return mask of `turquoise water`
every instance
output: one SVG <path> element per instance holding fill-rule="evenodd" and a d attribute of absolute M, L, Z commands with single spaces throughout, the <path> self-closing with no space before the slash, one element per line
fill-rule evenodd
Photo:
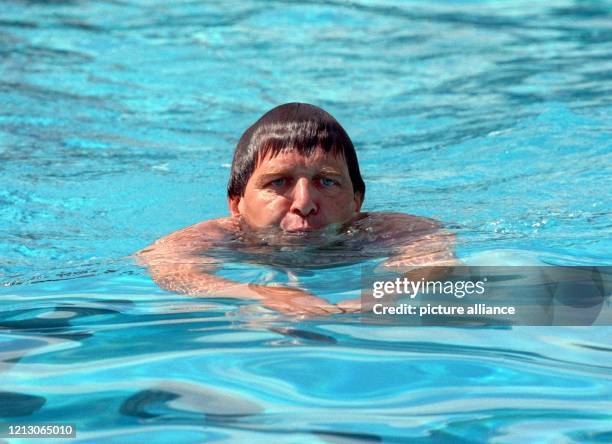
<path fill-rule="evenodd" d="M 0 422 L 64 422 L 76 424 L 81 442 L 200 442 L 206 440 L 249 442 L 608 442 L 612 440 L 611 327 L 409 328 L 363 324 L 350 315 L 307 320 L 289 319 L 245 301 L 191 298 L 162 291 L 127 256 L 164 234 L 197 221 L 227 215 L 225 191 L 232 151 L 242 131 L 265 111 L 285 101 L 303 101 L 320 105 L 338 118 L 355 142 L 367 188 L 365 211 L 395 210 L 444 220 L 459 233 L 458 255 L 468 262 L 511 264 L 539 263 L 612 265 L 612 204 L 612 4 L 608 2 L 355 2 L 351 3 L 235 2 L 127 2 L 3 2 L 0 18 L 0 320 Z M 314 270 L 304 278 L 317 294 L 333 299 L 345 290 L 338 278 L 358 274 L 358 264 L 341 270 Z M 269 270 L 233 268 L 235 278 L 270 279 Z"/>

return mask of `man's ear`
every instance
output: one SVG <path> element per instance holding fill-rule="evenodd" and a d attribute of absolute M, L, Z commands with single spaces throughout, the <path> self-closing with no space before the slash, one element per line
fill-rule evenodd
<path fill-rule="evenodd" d="M 228 205 L 232 216 L 235 217 L 240 215 L 239 206 L 240 201 L 241 197 L 239 196 L 237 197 L 232 197 L 228 198 Z"/>
<path fill-rule="evenodd" d="M 354 194 L 355 212 L 359 213 L 363 202 L 363 197 L 361 192 L 355 192 Z"/>

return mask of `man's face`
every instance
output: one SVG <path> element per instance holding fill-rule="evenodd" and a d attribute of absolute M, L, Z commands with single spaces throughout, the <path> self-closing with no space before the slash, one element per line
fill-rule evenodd
<path fill-rule="evenodd" d="M 342 156 L 338 157 L 317 148 L 310 157 L 306 157 L 293 150 L 282 151 L 275 157 L 267 156 L 259 161 L 247 184 L 244 197 L 230 199 L 230 209 L 233 216 L 241 216 L 252 229 L 279 228 L 286 232 L 302 233 L 320 229 L 331 224 L 348 222 L 361 208 L 361 196 L 354 193 L 346 162 Z"/>

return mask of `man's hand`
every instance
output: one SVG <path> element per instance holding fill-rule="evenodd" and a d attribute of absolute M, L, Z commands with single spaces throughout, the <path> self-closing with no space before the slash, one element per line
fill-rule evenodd
<path fill-rule="evenodd" d="M 287 287 L 275 286 L 265 286 L 252 284 L 248 287 L 260 296 L 262 305 L 272 309 L 286 314 L 297 315 L 327 315 L 343 312 L 338 307 L 319 297 L 310 294 L 300 289 Z"/>
<path fill-rule="evenodd" d="M 344 313 L 356 313 L 361 312 L 361 298 L 355 298 L 353 299 L 346 299 L 341 301 L 337 303 L 337 307 Z"/>

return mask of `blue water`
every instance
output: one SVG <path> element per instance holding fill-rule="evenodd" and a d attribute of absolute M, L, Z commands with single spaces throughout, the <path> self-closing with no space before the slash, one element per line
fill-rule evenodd
<path fill-rule="evenodd" d="M 303 2 L 19 1 L 3 1 L 0 26 L 0 422 L 60 422 L 76 424 L 81 442 L 198 442 L 209 440 L 244 442 L 612 442 L 612 327 L 412 328 L 363 324 L 350 315 L 306 320 L 290 319 L 243 300 L 192 298 L 162 291 L 127 256 L 167 233 L 201 220 L 227 215 L 225 188 L 233 149 L 242 131 L 265 111 L 283 102 L 302 101 L 320 105 L 338 118 L 355 142 L 367 188 L 364 211 L 396 210 L 446 221 L 458 234 L 458 255 L 468 262 L 508 264 L 542 263 L 612 265 L 612 2 L 553 1 L 549 2 Z M 321 295 L 332 299 L 344 291 L 337 278 L 357 271 L 350 267 L 342 272 L 315 269 L 308 279 Z M 270 279 L 265 269 L 253 277 L 236 266 L 235 278 Z"/>

